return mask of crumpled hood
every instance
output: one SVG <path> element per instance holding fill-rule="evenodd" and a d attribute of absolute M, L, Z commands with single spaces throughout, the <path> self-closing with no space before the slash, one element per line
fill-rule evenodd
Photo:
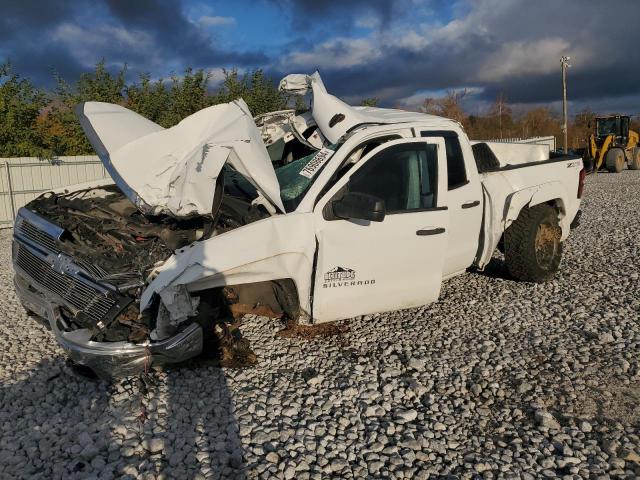
<path fill-rule="evenodd" d="M 145 214 L 165 214 L 177 217 L 216 214 L 212 211 L 217 178 L 227 162 L 250 181 L 265 199 L 277 208 L 284 211 L 280 195 L 280 187 L 268 153 L 246 104 L 242 99 L 229 103 L 212 106 L 196 112 L 173 127 L 166 129 L 130 110 L 118 105 L 99 102 L 80 103 L 76 108 L 76 113 L 89 140 L 105 167 L 124 194 Z"/>

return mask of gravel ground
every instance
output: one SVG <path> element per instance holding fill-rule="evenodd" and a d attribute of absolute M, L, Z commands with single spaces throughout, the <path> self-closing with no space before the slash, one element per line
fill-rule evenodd
<path fill-rule="evenodd" d="M 565 245 L 562 270 L 554 281 L 539 286 L 510 280 L 499 256 L 484 273 L 471 273 L 445 283 L 438 304 L 347 321 L 349 331 L 338 336 L 308 340 L 281 338 L 274 335 L 281 326 L 265 318 L 246 317 L 241 328 L 259 357 L 259 365 L 248 369 L 218 369 L 206 365 L 183 367 L 112 384 L 78 378 L 65 366 L 64 357 L 50 333 L 24 314 L 11 288 L 10 231 L 0 232 L 0 310 L 0 478 L 8 478 L 402 478 L 637 478 L 640 474 L 640 171 L 625 171 L 617 175 L 602 173 L 588 179 L 582 224 Z"/>

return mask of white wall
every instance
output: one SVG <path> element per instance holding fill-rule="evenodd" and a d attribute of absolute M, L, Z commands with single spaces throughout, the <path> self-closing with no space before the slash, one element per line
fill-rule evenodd
<path fill-rule="evenodd" d="M 33 157 L 9 158 L 0 158 L 0 227 L 10 227 L 13 223 L 14 216 L 18 209 L 41 193 L 57 187 L 63 187 L 89 181 L 109 177 L 97 156 L 66 156 L 57 158 L 53 161 L 43 160 Z"/>

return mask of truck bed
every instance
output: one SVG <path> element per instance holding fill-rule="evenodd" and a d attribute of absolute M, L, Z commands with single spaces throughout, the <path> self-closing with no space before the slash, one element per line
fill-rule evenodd
<path fill-rule="evenodd" d="M 475 262 L 476 266 L 482 269 L 489 261 L 504 232 L 516 218 L 523 207 L 531 207 L 541 203 L 552 203 L 558 209 L 563 241 L 568 237 L 571 223 L 579 210 L 578 194 L 579 176 L 583 166 L 581 157 L 574 155 L 567 155 L 551 152 L 548 158 L 532 161 L 501 164 L 486 143 L 475 143 L 473 149 L 482 185 L 484 201 L 483 219 L 480 243 Z M 539 200 L 543 197 L 547 200 L 551 191 L 553 202 Z"/>

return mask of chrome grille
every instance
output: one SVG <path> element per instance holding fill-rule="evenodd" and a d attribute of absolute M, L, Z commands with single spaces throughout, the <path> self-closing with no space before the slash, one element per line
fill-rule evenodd
<path fill-rule="evenodd" d="M 83 269 L 91 276 L 95 279 L 102 279 L 108 276 L 108 273 L 98 265 L 89 263 L 76 258 L 74 258 L 74 262 Z"/>
<path fill-rule="evenodd" d="M 57 245 L 57 240 L 41 230 L 24 218 L 19 218 L 17 225 L 17 229 L 19 233 L 36 244 L 41 245 L 53 252 L 57 253 L 60 251 Z"/>
<path fill-rule="evenodd" d="M 16 241 L 14 253 L 14 262 L 21 269 L 34 281 L 42 287 L 60 298 L 66 303 L 92 320 L 97 322 L 104 318 L 117 303 L 115 299 L 69 275 L 58 272 L 46 261 L 40 258 L 23 245 Z"/>

